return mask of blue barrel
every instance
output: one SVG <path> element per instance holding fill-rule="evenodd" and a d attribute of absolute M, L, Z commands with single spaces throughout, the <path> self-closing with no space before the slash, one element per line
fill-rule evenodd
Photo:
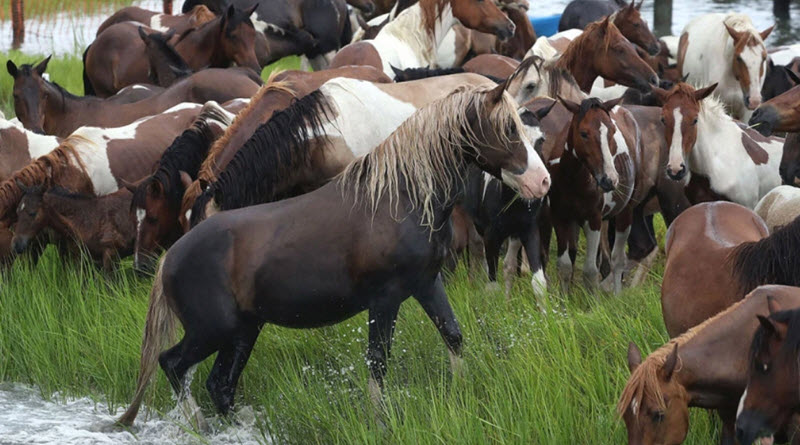
<path fill-rule="evenodd" d="M 539 17 L 528 15 L 530 22 L 531 22 L 537 37 L 544 36 L 548 37 L 558 33 L 558 25 L 562 14 L 556 14 L 554 15 Z"/>

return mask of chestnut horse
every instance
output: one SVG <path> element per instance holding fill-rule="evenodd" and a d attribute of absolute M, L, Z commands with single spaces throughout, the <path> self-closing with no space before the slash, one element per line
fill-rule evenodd
<path fill-rule="evenodd" d="M 392 66 L 400 69 L 436 66 L 436 51 L 447 33 L 457 21 L 468 28 L 497 35 L 500 40 L 506 40 L 514 34 L 515 26 L 493 1 L 475 0 L 422 0 L 401 13 L 384 27 L 373 40 L 356 42 L 348 45 L 338 52 L 331 63 L 330 67 L 339 67 L 349 65 L 367 65 L 380 69 L 391 78 L 395 78 Z"/>
<path fill-rule="evenodd" d="M 135 235 L 135 224 L 129 211 L 132 194 L 127 190 L 122 190 L 100 197 L 92 195 L 77 194 L 61 187 L 56 187 L 46 190 L 41 184 L 30 187 L 19 184 L 23 194 L 17 210 L 17 222 L 14 227 L 14 235 L 12 242 L 15 253 L 19 254 L 26 250 L 30 241 L 36 238 L 43 230 L 48 229 L 63 243 L 78 242 L 78 249 L 84 247 L 93 260 L 107 272 L 112 271 L 115 260 L 132 254 Z"/>
<path fill-rule="evenodd" d="M 367 358 L 370 370 L 369 388 L 374 402 L 379 403 L 397 313 L 401 304 L 411 295 L 420 303 L 443 336 L 455 366 L 460 360 L 463 338 L 447 298 L 440 273 L 451 239 L 450 218 L 457 196 L 463 192 L 463 179 L 468 165 L 473 163 L 507 183 L 527 199 L 540 198 L 547 192 L 547 171 L 525 135 L 516 102 L 500 87 L 465 87 L 418 110 L 375 150 L 352 163 L 338 178 L 319 189 L 293 199 L 221 213 L 187 233 L 167 252 L 156 276 L 143 341 L 140 372 L 134 401 L 118 423 L 131 426 L 158 361 L 180 399 L 194 402 L 184 391 L 187 370 L 219 350 L 207 387 L 218 411 L 225 414 L 231 409 L 238 380 L 264 323 L 297 328 L 311 328 L 338 323 L 368 309 L 370 321 Z M 180 343 L 159 355 L 161 345 L 171 337 L 175 310 L 186 332 Z"/>
<path fill-rule="evenodd" d="M 132 103 L 121 103 L 92 96 L 79 97 L 67 92 L 63 87 L 44 79 L 42 75 L 49 58 L 34 67 L 25 64 L 18 68 L 9 60 L 7 64 L 8 71 L 14 78 L 14 100 L 16 114 L 25 127 L 32 130 L 62 137 L 67 137 L 80 127 L 87 126 L 110 128 L 123 126 L 143 117 L 156 115 L 179 104 L 189 102 L 201 104 L 210 101 L 225 102 L 238 98 L 249 98 L 258 91 L 259 84 L 253 81 L 249 70 L 229 69 L 209 69 L 201 71 L 148 98 Z"/>
<path fill-rule="evenodd" d="M 119 23 L 131 21 L 144 24 L 157 31 L 162 32 L 166 32 L 171 30 L 180 36 L 189 30 L 197 27 L 215 18 L 215 14 L 206 7 L 202 5 L 197 5 L 185 14 L 179 14 L 175 15 L 159 13 L 134 6 L 124 7 L 114 13 L 100 25 L 95 35 L 98 36 L 106 29 L 112 25 Z"/>
<path fill-rule="evenodd" d="M 181 223 L 186 230 L 219 210 L 226 210 L 267 202 L 317 188 L 344 169 L 347 164 L 371 151 L 419 108 L 448 94 L 458 87 L 496 84 L 482 76 L 466 73 L 402 83 L 379 84 L 354 79 L 338 78 L 328 81 L 317 91 L 299 100 L 275 115 L 257 130 L 235 155 L 215 181 L 207 186 L 190 207 L 185 196 L 181 212 Z M 366 116 L 380 116 L 371 126 L 362 125 Z"/>
<path fill-rule="evenodd" d="M 687 196 L 692 203 L 722 199 L 733 201 L 752 209 L 766 193 L 781 184 L 779 168 L 784 142 L 781 138 L 765 138 L 756 131 L 743 127 L 731 118 L 717 100 L 708 96 L 717 88 L 716 84 L 699 90 L 685 83 L 679 83 L 669 91 L 654 87 L 653 94 L 662 105 L 662 118 L 670 151 L 666 172 L 672 179 L 688 181 Z"/>
<path fill-rule="evenodd" d="M 748 355 L 744 344 L 751 339 L 759 324 L 756 316 L 768 315 L 776 303 L 788 308 L 800 307 L 800 288 L 770 285 L 756 288 L 743 299 L 672 340 L 652 353 L 643 362 L 639 348 L 631 342 L 628 351 L 628 364 L 631 375 L 620 397 L 617 409 L 626 424 L 629 444 L 645 445 L 666 444 L 680 444 L 685 440 L 689 427 L 689 407 L 697 407 L 717 411 L 722 421 L 720 440 L 721 445 L 734 445 L 734 425 L 738 403 L 746 382 Z M 694 294 L 693 298 L 702 298 L 704 294 Z"/>
<path fill-rule="evenodd" d="M 757 108 L 748 122 L 749 125 L 763 135 L 768 136 L 773 133 L 778 132 L 800 132 L 800 109 L 796 106 L 800 100 L 800 86 L 795 86 L 789 90 L 769 100 Z"/>
<path fill-rule="evenodd" d="M 747 368 L 747 383 L 736 418 L 736 437 L 740 445 L 762 444 L 770 445 L 776 442 L 776 433 L 793 426 L 792 422 L 800 412 L 800 397 L 797 390 L 800 372 L 797 358 L 800 351 L 800 310 L 795 306 L 773 298 L 768 317 L 757 314 L 759 325 L 752 337 Z"/>
<path fill-rule="evenodd" d="M 113 25 L 104 31 L 87 49 L 84 58 L 85 93 L 105 97 L 112 95 L 122 88 L 131 84 L 148 82 L 149 63 L 146 56 L 144 43 L 139 36 L 139 25 L 127 22 Z M 194 71 L 209 67 L 225 68 L 234 63 L 238 66 L 250 68 L 260 75 L 261 67 L 256 59 L 254 44 L 256 32 L 250 19 L 253 9 L 243 11 L 230 6 L 224 14 L 185 34 L 175 45 L 175 49 Z"/>
<path fill-rule="evenodd" d="M 747 120 L 753 110 L 761 104 L 761 91 L 765 76 L 767 53 L 764 41 L 771 32 L 774 26 L 759 33 L 754 27 L 749 17 L 743 14 L 733 13 L 726 14 L 716 13 L 698 16 L 688 23 L 681 34 L 678 53 L 678 67 L 682 76 L 688 76 L 688 82 L 698 87 L 717 83 L 719 86 L 716 93 L 735 118 Z"/>

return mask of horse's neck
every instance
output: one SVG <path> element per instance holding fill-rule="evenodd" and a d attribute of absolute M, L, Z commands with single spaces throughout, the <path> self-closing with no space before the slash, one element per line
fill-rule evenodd
<path fill-rule="evenodd" d="M 86 96 L 78 98 L 73 97 L 61 92 L 54 86 L 48 85 L 45 93 L 46 99 L 44 119 L 44 123 L 43 127 L 48 134 L 56 134 L 71 133 L 71 131 L 61 131 L 65 128 L 72 129 L 74 119 L 87 114 L 93 110 L 97 111 L 103 100 L 93 96 Z"/>
<path fill-rule="evenodd" d="M 456 22 L 448 1 L 436 16 L 435 28 L 432 34 L 426 30 L 422 7 L 419 2 L 400 13 L 396 19 L 390 22 L 380 31 L 375 40 L 380 41 L 389 38 L 403 41 L 422 61 L 426 61 L 430 64 L 435 63 L 436 51 L 448 32 Z M 435 1 L 430 7 L 436 8 Z"/>
<path fill-rule="evenodd" d="M 590 56 L 581 48 L 577 48 L 581 57 L 577 57 L 570 60 L 569 63 L 560 63 L 559 65 L 570 73 L 574 78 L 580 89 L 584 93 L 589 93 L 595 80 L 596 80 L 599 75 L 594 69 L 591 63 L 591 60 L 586 60 Z M 582 41 L 580 44 L 585 45 Z"/>
<path fill-rule="evenodd" d="M 92 224 L 93 218 L 89 215 L 88 200 L 85 201 L 74 199 L 50 195 L 43 198 L 43 208 L 48 216 L 49 226 L 57 232 L 66 237 L 79 237 L 82 229 Z"/>
<path fill-rule="evenodd" d="M 221 24 L 221 20 L 218 18 L 207 23 L 191 32 L 175 45 L 175 49 L 178 53 L 185 61 L 189 67 L 195 70 L 201 69 L 210 65 L 215 67 L 216 60 L 219 56 L 217 49 L 219 39 Z"/>

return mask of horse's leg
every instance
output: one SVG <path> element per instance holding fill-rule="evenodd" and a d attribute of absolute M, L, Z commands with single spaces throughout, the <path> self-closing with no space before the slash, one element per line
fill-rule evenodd
<path fill-rule="evenodd" d="M 490 228 L 487 232 L 484 241 L 486 257 L 488 268 L 488 277 L 489 281 L 487 284 L 487 289 L 494 290 L 498 287 L 496 274 L 498 265 L 502 240 L 499 235 Z"/>
<path fill-rule="evenodd" d="M 468 257 L 470 258 L 469 266 L 470 266 L 469 270 L 477 272 L 479 267 L 484 274 L 488 275 L 488 266 L 485 254 L 485 244 L 482 237 L 478 232 L 473 222 L 468 223 L 469 228 L 468 243 L 469 249 L 469 253 Z"/>
<path fill-rule="evenodd" d="M 507 251 L 503 261 L 503 268 L 506 298 L 510 300 L 510 292 L 513 285 L 514 277 L 519 265 L 518 258 L 518 254 L 522 247 L 520 239 L 512 236 L 508 241 Z"/>
<path fill-rule="evenodd" d="M 451 369 L 454 373 L 458 373 L 461 368 L 462 361 L 461 357 L 463 341 L 463 337 L 458 323 L 449 302 L 441 279 L 440 274 L 429 289 L 421 292 L 415 297 L 439 331 L 448 349 L 451 363 Z"/>
<path fill-rule="evenodd" d="M 633 209 L 627 208 L 615 217 L 614 225 L 615 229 L 614 244 L 611 253 L 611 274 L 608 276 L 613 278 L 613 290 L 616 295 L 622 292 L 622 280 L 627 260 L 627 256 L 625 250 L 630 232 L 633 215 Z"/>
<path fill-rule="evenodd" d="M 532 273 L 531 285 L 536 299 L 540 307 L 543 307 L 542 300 L 547 292 L 547 283 L 540 255 L 538 254 L 540 247 L 540 235 L 538 227 L 532 225 L 527 233 L 523 234 L 522 241 L 524 248 Z"/>
<path fill-rule="evenodd" d="M 199 336 L 187 333 L 181 341 L 171 348 L 161 353 L 159 357 L 159 364 L 167 377 L 187 418 L 194 423 L 199 430 L 207 430 L 207 425 L 200 409 L 190 393 L 190 385 L 191 381 L 189 373 L 197 364 L 219 349 L 221 345 Z"/>
<path fill-rule="evenodd" d="M 390 355 L 390 351 L 399 305 L 395 298 L 381 298 L 369 307 L 369 336 L 367 356 L 367 362 L 370 369 L 370 377 L 368 383 L 368 387 L 371 399 L 376 408 L 381 406 L 383 379 L 386 373 L 386 361 Z"/>
<path fill-rule="evenodd" d="M 232 341 L 222 348 L 218 354 L 213 368 L 206 381 L 206 386 L 213 402 L 221 414 L 227 415 L 233 405 L 238 380 L 247 362 L 260 332 L 261 326 L 256 322 L 243 323 L 241 328 L 236 333 Z"/>
<path fill-rule="evenodd" d="M 736 445 L 735 435 L 735 431 L 736 409 L 720 409 L 717 411 L 722 422 L 722 426 L 720 434 L 720 445 Z"/>
<path fill-rule="evenodd" d="M 549 259 L 550 247 L 553 229 L 551 217 L 550 207 L 546 199 L 542 202 L 536 222 L 537 224 L 540 237 L 540 254 L 543 274 L 545 272 Z"/>
<path fill-rule="evenodd" d="M 584 285 L 588 288 L 596 288 L 599 283 L 599 269 L 597 264 L 597 260 L 601 237 L 602 222 L 599 214 L 591 217 L 592 218 L 584 223 L 584 232 L 586 239 L 586 255 L 583 270 L 583 277 Z"/>
<path fill-rule="evenodd" d="M 640 205 L 634 211 L 630 235 L 628 241 L 629 252 L 628 256 L 629 260 L 629 266 L 625 269 L 634 270 L 628 283 L 632 287 L 638 286 L 643 283 L 652 265 L 658 254 L 658 248 L 653 225 L 653 215 L 644 216 L 644 205 Z"/>
<path fill-rule="evenodd" d="M 574 258 L 572 258 L 569 248 L 571 243 L 571 238 L 574 232 L 572 226 L 569 222 L 559 221 L 555 221 L 554 226 L 556 234 L 557 246 L 557 270 L 562 291 L 566 293 L 569 291 L 569 286 L 572 279 Z"/>

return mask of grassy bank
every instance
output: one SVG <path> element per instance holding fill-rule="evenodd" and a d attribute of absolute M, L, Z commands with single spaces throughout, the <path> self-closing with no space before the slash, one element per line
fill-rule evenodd
<path fill-rule="evenodd" d="M 24 0 L 24 13 L 26 18 L 50 16 L 65 12 L 76 15 L 88 15 L 103 11 L 118 9 L 132 4 L 135 0 Z M 3 13 L 2 18 L 10 20 L 11 0 L 0 0 L 0 9 Z"/>

